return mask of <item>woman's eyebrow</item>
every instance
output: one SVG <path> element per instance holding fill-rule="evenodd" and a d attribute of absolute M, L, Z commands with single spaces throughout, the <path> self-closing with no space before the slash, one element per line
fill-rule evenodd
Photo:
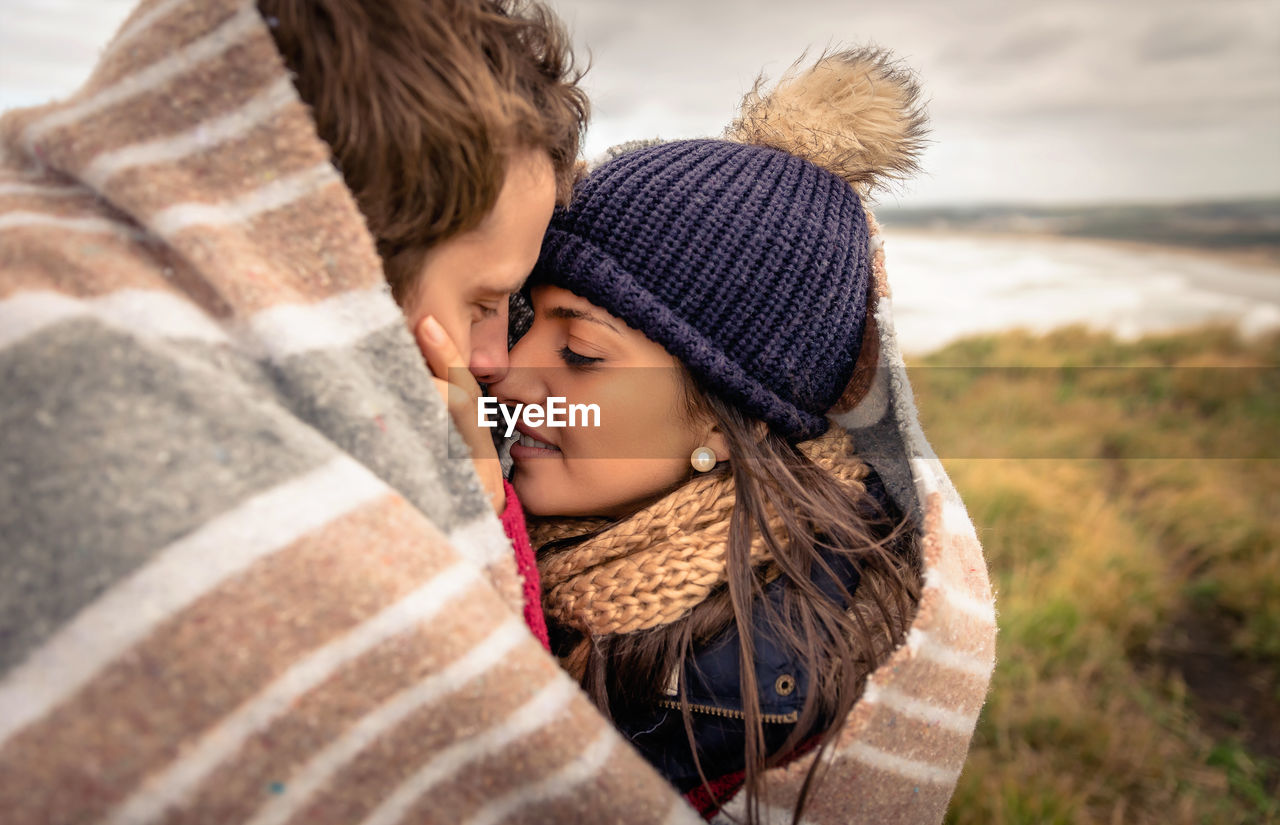
<path fill-rule="evenodd" d="M 616 333 L 621 334 L 620 330 L 612 323 L 592 313 L 569 307 L 561 306 L 555 306 L 547 310 L 545 314 L 549 318 L 561 320 L 585 320 L 605 326 Z"/>

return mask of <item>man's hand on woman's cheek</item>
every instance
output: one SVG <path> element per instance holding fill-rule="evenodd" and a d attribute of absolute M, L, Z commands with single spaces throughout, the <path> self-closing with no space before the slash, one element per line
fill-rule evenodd
<path fill-rule="evenodd" d="M 443 399 L 455 426 L 470 449 L 474 466 L 496 512 L 501 515 L 505 507 L 505 495 L 500 464 L 490 431 L 478 425 L 475 411 L 481 394 L 481 389 L 452 340 L 442 326 L 430 315 L 420 321 L 413 331 L 420 350 L 434 378 L 435 384 Z"/>

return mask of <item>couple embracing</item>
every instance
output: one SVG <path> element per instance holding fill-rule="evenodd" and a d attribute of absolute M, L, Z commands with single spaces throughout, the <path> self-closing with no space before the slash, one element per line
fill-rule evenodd
<path fill-rule="evenodd" d="M 718 816 L 726 821 L 939 822 L 961 767 L 994 659 L 994 615 L 980 547 L 963 507 L 920 431 L 893 332 L 880 231 L 863 198 L 876 186 L 912 170 L 923 127 L 911 79 L 874 51 L 835 52 L 748 100 L 724 139 L 628 144 L 588 173 L 574 167 L 585 109 L 559 29 L 545 11 L 480 2 L 318 3 L 159 0 L 136 10 L 83 90 L 66 102 L 6 116 L 0 197 L 6 488 L 0 803 L 19 821 L 667 822 Z M 524 424 L 505 464 L 475 414 L 479 395 L 528 406 L 556 397 L 601 407 L 599 426 L 552 429 Z"/>

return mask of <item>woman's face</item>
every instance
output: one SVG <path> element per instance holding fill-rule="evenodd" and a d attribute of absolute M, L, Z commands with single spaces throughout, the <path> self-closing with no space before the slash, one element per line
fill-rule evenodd
<path fill-rule="evenodd" d="M 689 456 L 699 446 L 710 446 L 721 461 L 726 457 L 723 439 L 710 421 L 691 421 L 677 362 L 666 350 L 602 309 L 560 287 L 542 286 L 532 289 L 534 320 L 530 329 L 509 353 L 510 372 L 489 387 L 502 404 L 547 404 L 548 397 L 563 397 L 566 404 L 598 404 L 599 426 L 582 426 L 584 415 L 577 416 L 577 426 L 557 428 L 516 424 L 523 437 L 510 449 L 515 465 L 512 483 L 523 506 L 534 515 L 617 516 L 628 513 L 688 478 L 692 472 Z"/>

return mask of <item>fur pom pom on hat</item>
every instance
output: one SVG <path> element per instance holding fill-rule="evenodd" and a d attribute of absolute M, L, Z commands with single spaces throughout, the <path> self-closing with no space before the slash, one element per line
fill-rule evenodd
<path fill-rule="evenodd" d="M 864 48 L 823 54 L 810 69 L 800 71 L 795 63 L 770 93 L 762 93 L 763 76 L 741 102 L 739 115 L 724 133 L 727 140 L 776 148 L 810 161 L 844 179 L 864 196 L 887 187 L 891 181 L 908 178 L 918 172 L 918 157 L 924 146 L 927 120 L 914 74 L 882 49 Z"/>
<path fill-rule="evenodd" d="M 707 388 L 796 441 L 814 438 L 827 428 L 825 414 L 846 387 L 857 359 L 866 315 L 870 277 L 867 218 L 860 194 L 913 168 L 923 129 L 914 88 L 881 52 L 846 52 L 823 57 L 811 70 L 787 77 L 771 95 L 749 94 L 727 140 L 688 140 L 648 145 L 617 153 L 579 184 L 570 207 L 555 212 L 530 282 L 559 285 L 601 306 L 667 349 Z"/>

